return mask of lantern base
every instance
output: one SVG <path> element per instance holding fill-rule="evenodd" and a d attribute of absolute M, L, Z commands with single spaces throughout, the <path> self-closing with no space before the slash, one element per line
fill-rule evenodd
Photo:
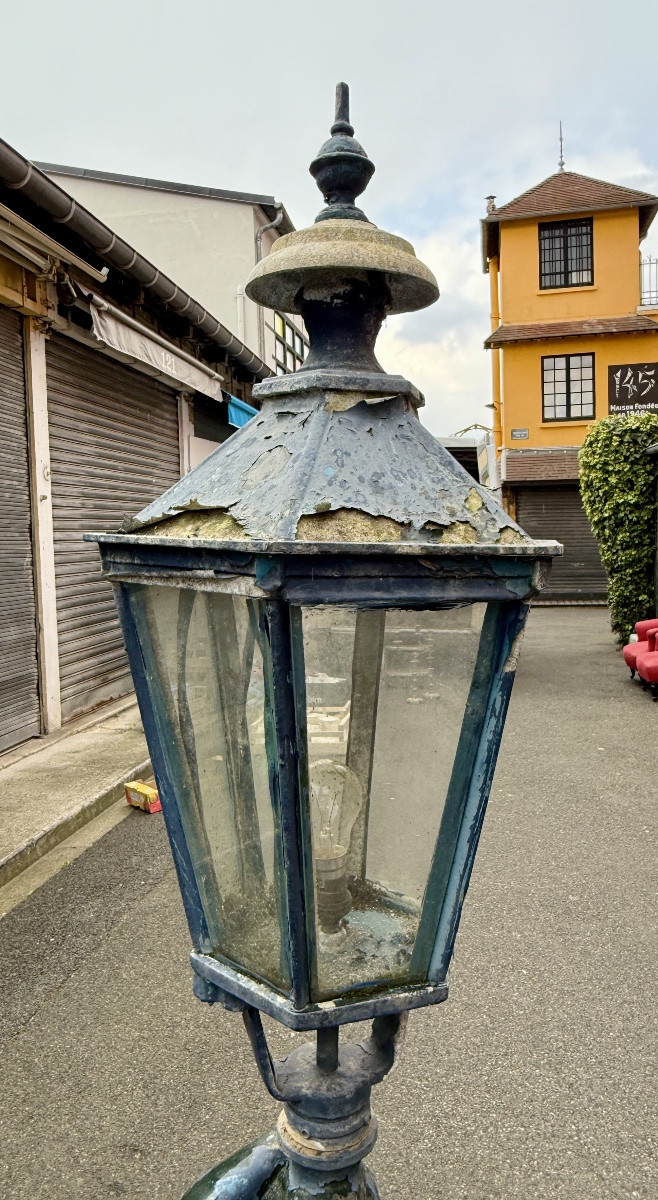
<path fill-rule="evenodd" d="M 289 1200 L 294 1194 L 294 1200 L 380 1200 L 380 1195 L 374 1179 L 362 1162 L 353 1167 L 339 1172 L 309 1170 L 286 1160 L 278 1145 L 276 1134 L 271 1133 L 259 1141 L 249 1145 L 209 1170 L 183 1195 L 182 1200 L 235 1200 L 236 1195 L 242 1200 Z"/>
<path fill-rule="evenodd" d="M 301 1032 L 311 1032 L 319 1028 L 371 1020 L 377 1017 L 396 1014 L 443 1002 L 448 999 L 448 986 L 446 982 L 392 986 L 384 992 L 376 992 L 368 998 L 350 1002 L 350 994 L 339 996 L 332 1004 L 312 1003 L 299 1007 L 271 987 L 250 977 L 245 973 L 210 955 L 194 951 L 189 958 L 196 977 L 194 986 L 196 997 L 209 1004 L 218 1003 L 235 1011 L 247 1006 L 256 1008 L 291 1029 Z"/>

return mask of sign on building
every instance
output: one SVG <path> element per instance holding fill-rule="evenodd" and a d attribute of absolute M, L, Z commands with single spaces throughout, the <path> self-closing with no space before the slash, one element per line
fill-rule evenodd
<path fill-rule="evenodd" d="M 621 415 L 646 412 L 658 413 L 658 362 L 608 366 L 608 399 L 610 415 Z"/>

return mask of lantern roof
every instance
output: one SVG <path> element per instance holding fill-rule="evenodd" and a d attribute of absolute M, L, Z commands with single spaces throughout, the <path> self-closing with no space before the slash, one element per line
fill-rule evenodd
<path fill-rule="evenodd" d="M 534 543 L 511 519 L 488 488 L 478 485 L 420 422 L 417 409 L 425 402 L 415 385 L 400 376 L 387 374 L 375 358 L 374 346 L 382 321 L 389 313 L 416 310 L 439 297 L 435 277 L 416 257 L 410 243 L 376 228 L 354 204 L 375 170 L 349 124 L 348 86 L 339 83 L 332 135 L 310 166 L 327 204 L 312 227 L 280 238 L 268 257 L 255 267 L 245 288 L 250 297 L 264 306 L 302 313 L 312 347 L 303 367 L 293 374 L 269 379 L 254 387 L 253 395 L 262 401 L 262 411 L 196 468 L 124 525 L 125 534 L 162 538 L 292 552 L 343 551 L 349 546 L 389 552 L 476 553 L 549 557 L 558 551 L 555 543 Z"/>
<path fill-rule="evenodd" d="M 477 483 L 419 422 L 413 403 L 406 396 L 380 397 L 328 390 L 266 402 L 261 412 L 188 475 L 142 511 L 127 528 L 161 536 L 241 542 L 355 543 L 430 544 L 448 547 L 484 545 L 513 549 L 531 541 L 499 506 L 491 492 Z"/>

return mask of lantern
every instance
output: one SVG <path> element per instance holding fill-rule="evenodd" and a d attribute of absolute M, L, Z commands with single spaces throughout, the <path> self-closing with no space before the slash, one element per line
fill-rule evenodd
<path fill-rule="evenodd" d="M 340 85 L 333 134 L 311 167 L 328 203 L 312 228 L 281 237 L 251 274 L 246 293 L 264 307 L 302 314 L 312 346 L 302 370 L 258 384 L 261 413 L 119 533 L 98 535 L 105 574 L 113 583 L 194 947 L 192 961 L 199 998 L 243 1008 L 264 1080 L 288 1104 L 277 1142 L 259 1147 L 256 1158 L 284 1152 L 291 1170 L 341 1173 L 360 1161 L 375 1140 L 368 1101 L 371 1084 L 389 1068 L 402 1012 L 446 999 L 446 976 L 490 789 L 526 615 L 558 546 L 531 541 L 421 424 L 417 413 L 424 400 L 411 382 L 385 373 L 374 356 L 375 338 L 386 314 L 422 308 L 438 297 L 437 283 L 407 242 L 375 228 L 354 203 L 374 170 L 349 125 L 346 85 Z M 261 1011 L 297 1030 L 319 1030 L 318 1049 L 276 1073 L 263 1041 Z M 338 1049 L 338 1025 L 375 1017 L 374 1035 L 356 1062 L 354 1045 Z"/>

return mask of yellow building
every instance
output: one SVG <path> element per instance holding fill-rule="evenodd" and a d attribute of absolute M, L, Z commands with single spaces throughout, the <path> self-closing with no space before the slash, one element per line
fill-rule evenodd
<path fill-rule="evenodd" d="M 482 222 L 483 268 L 490 275 L 492 332 L 484 344 L 492 353 L 494 433 L 506 506 L 532 536 L 557 539 L 565 545 L 564 558 L 555 564 L 548 597 L 559 600 L 592 600 L 606 597 L 606 577 L 579 497 L 577 453 L 592 422 L 615 412 L 658 411 L 658 293 L 642 288 L 639 246 L 658 210 L 658 197 L 562 170 L 498 209 L 490 196 L 487 215 Z"/>

